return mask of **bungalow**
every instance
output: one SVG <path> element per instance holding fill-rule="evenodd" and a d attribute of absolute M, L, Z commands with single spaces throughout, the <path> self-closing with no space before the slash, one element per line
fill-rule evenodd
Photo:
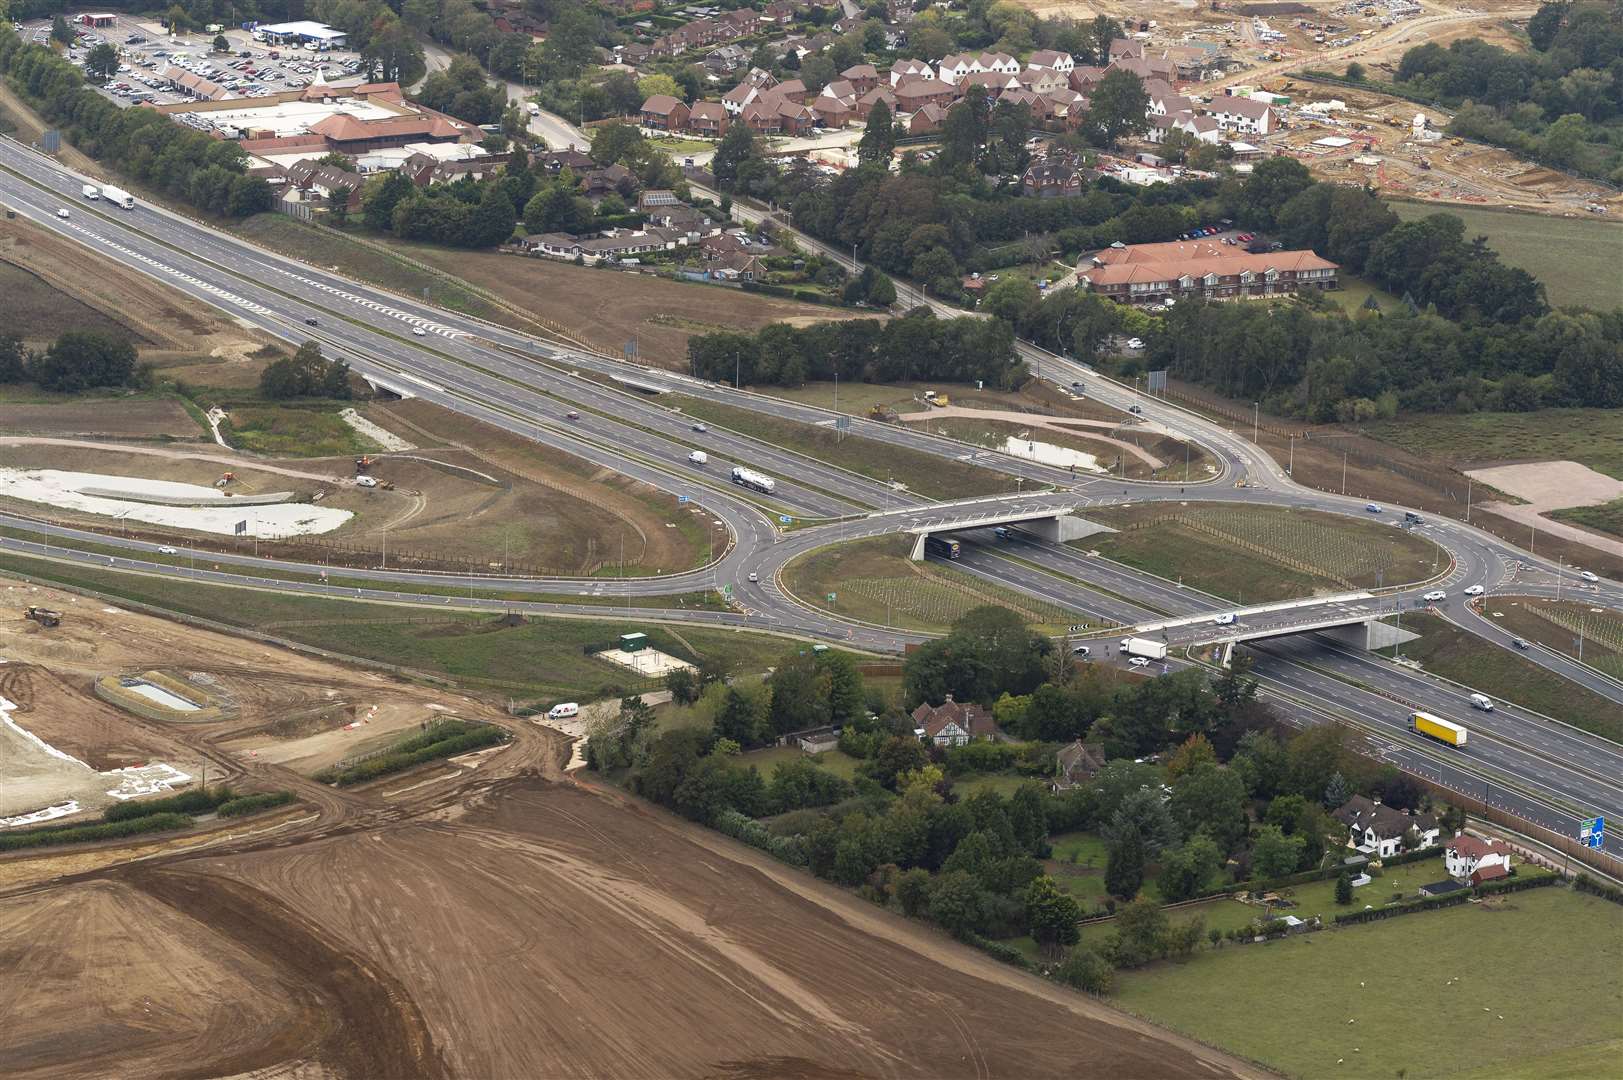
<path fill-rule="evenodd" d="M 535 159 L 535 164 L 553 177 L 567 169 L 578 174 L 593 168 L 595 164 L 588 154 L 573 147 L 538 154 Z"/>
<path fill-rule="evenodd" d="M 617 163 L 612 163 L 606 167 L 589 169 L 580 174 L 583 192 L 589 198 L 595 199 L 612 192 L 621 196 L 630 195 L 636 188 L 636 176 L 624 166 Z"/>
<path fill-rule="evenodd" d="M 1206 110 L 1222 129 L 1252 135 L 1269 135 L 1278 128 L 1278 118 L 1272 106 L 1267 102 L 1246 97 L 1223 96 L 1214 99 Z"/>
<path fill-rule="evenodd" d="M 1052 50 L 1040 50 L 1031 54 L 1027 61 L 1027 70 L 1045 70 L 1059 73 L 1063 77 L 1068 77 L 1075 66 L 1074 58 L 1069 53 Z"/>
<path fill-rule="evenodd" d="M 687 127 L 690 114 L 689 107 L 671 95 L 656 94 L 650 97 L 644 102 L 640 111 L 642 126 L 653 129 L 667 131 L 680 131 Z"/>
<path fill-rule="evenodd" d="M 691 107 L 688 125 L 689 130 L 696 134 L 714 137 L 719 137 L 725 133 L 729 118 L 729 114 L 725 106 L 720 102 L 698 101 Z"/>
<path fill-rule="evenodd" d="M 1445 850 L 1445 868 L 1450 877 L 1460 881 L 1472 880 L 1474 875 L 1497 868 L 1499 872 L 1489 876 L 1502 876 L 1508 873 L 1510 865 L 1510 853 L 1507 846 L 1497 838 L 1484 839 L 1461 833 L 1448 841 Z"/>
<path fill-rule="evenodd" d="M 949 693 L 942 705 L 937 706 L 921 703 L 912 713 L 915 732 L 922 740 L 941 747 L 962 746 L 973 740 L 997 738 L 998 729 L 989 712 L 978 705 L 955 702 Z"/>
<path fill-rule="evenodd" d="M 1418 847 L 1428 847 L 1437 843 L 1441 829 L 1433 815 L 1406 813 L 1362 796 L 1355 796 L 1331 815 L 1349 829 L 1348 846 L 1377 858 L 1388 858 L 1402 850 L 1404 837 L 1412 827 L 1419 836 Z"/>

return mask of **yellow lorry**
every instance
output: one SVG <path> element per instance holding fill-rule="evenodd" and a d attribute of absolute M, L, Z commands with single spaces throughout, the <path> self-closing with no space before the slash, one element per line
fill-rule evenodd
<path fill-rule="evenodd" d="M 1465 748 L 1468 738 L 1468 730 L 1460 725 L 1424 712 L 1416 711 L 1411 714 L 1411 726 L 1416 733 L 1432 738 L 1457 748 Z"/>

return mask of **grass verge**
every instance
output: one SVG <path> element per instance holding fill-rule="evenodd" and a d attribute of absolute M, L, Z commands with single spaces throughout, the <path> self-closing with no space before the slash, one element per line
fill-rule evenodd
<path fill-rule="evenodd" d="M 1485 413 L 1432 415 L 1366 424 L 1364 433 L 1410 451 L 1460 465 L 1516 460 L 1525 461 L 1573 460 L 1618 479 L 1623 479 L 1623 425 L 1616 410 L 1594 409 L 1547 409 L 1524 413 Z"/>
<path fill-rule="evenodd" d="M 1404 628 L 1422 634 L 1421 638 L 1400 646 L 1405 655 L 1421 664 L 1425 670 L 1521 706 L 1538 711 L 1612 740 L 1623 741 L 1623 718 L 1616 704 L 1530 661 L 1491 644 L 1427 612 L 1404 618 Z M 1498 601 L 1491 601 L 1499 611 Z"/>
<path fill-rule="evenodd" d="M 320 782 L 344 787 L 400 772 L 431 761 L 440 760 L 507 741 L 512 735 L 499 726 L 448 719 L 434 724 L 422 733 L 399 740 L 382 751 L 346 767 L 333 767 L 317 773 L 313 778 Z"/>
<path fill-rule="evenodd" d="M 946 632 L 957 619 L 976 606 L 994 604 L 1010 608 L 1038 628 L 1057 633 L 1081 619 L 1077 613 L 991 583 L 938 562 L 912 562 L 908 557 L 913 541 L 908 535 L 867 539 L 816 550 L 798 558 L 784 569 L 787 588 L 805 601 L 844 616 L 866 622 L 934 633 Z"/>
<path fill-rule="evenodd" d="M 1623 498 L 1599 505 L 1561 509 L 1549 512 L 1547 516 L 1564 522 L 1615 536 L 1623 537 Z"/>
<path fill-rule="evenodd" d="M 945 499 L 997 494 L 1016 490 L 1015 478 L 1009 475 L 916 450 L 853 435 L 842 437 L 834 430 L 683 395 L 668 395 L 665 400 L 688 415 L 880 481 L 894 481 L 927 498 Z"/>
<path fill-rule="evenodd" d="M 1429 541 L 1410 531 L 1332 514 L 1259 506 L 1194 503 L 1175 508 L 1151 505 L 1088 511 L 1088 518 L 1121 530 L 1113 534 L 1097 534 L 1075 543 L 1133 567 L 1245 604 L 1291 599 L 1308 594 L 1392 585 L 1425 579 L 1448 564 L 1445 554 Z"/>
<path fill-rule="evenodd" d="M 232 445 L 250 452 L 279 457 L 323 457 L 374 452 L 382 449 L 374 442 L 359 433 L 338 415 L 339 405 L 328 408 L 276 405 L 261 407 L 233 407 L 224 432 Z"/>
<path fill-rule="evenodd" d="M 1502 627 L 1527 640 L 1540 644 L 1623 679 L 1623 614 L 1583 602 L 1520 598 L 1496 598 L 1490 601 L 1490 611 L 1497 616 Z"/>

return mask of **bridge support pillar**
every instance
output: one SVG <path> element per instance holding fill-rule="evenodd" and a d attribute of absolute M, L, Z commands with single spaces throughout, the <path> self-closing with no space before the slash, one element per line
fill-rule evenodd
<path fill-rule="evenodd" d="M 1372 618 L 1361 623 L 1338 627 L 1323 631 L 1325 635 L 1347 646 L 1368 651 L 1376 651 L 1416 640 L 1419 635 Z"/>
<path fill-rule="evenodd" d="M 928 533 L 921 532 L 916 535 L 914 544 L 909 557 L 912 561 L 922 561 L 924 558 L 924 550 Z"/>
<path fill-rule="evenodd" d="M 1085 537 L 1101 530 L 1099 526 L 1066 513 L 1020 523 L 1020 528 L 1033 534 L 1050 543 L 1060 543 Z"/>

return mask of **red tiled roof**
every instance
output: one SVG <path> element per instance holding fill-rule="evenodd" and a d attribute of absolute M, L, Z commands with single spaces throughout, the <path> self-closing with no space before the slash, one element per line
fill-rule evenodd
<path fill-rule="evenodd" d="M 1337 268 L 1337 264 L 1324 260 L 1309 250 L 1272 252 L 1260 254 L 1237 254 L 1224 257 L 1197 258 L 1149 263 L 1120 263 L 1079 271 L 1078 276 L 1097 286 L 1173 281 L 1185 276 L 1197 280 L 1214 273 L 1220 277 L 1235 277 L 1248 270 L 1258 277 L 1270 269 L 1282 272 Z"/>
<path fill-rule="evenodd" d="M 1469 834 L 1462 834 L 1449 841 L 1446 848 L 1461 857 L 1478 859 L 1490 853 L 1502 853 L 1507 849 L 1496 843 L 1492 844 Z"/>
<path fill-rule="evenodd" d="M 1121 248 L 1107 248 L 1093 256 L 1094 261 L 1106 265 L 1136 263 L 1155 263 L 1203 258 L 1234 257 L 1245 254 L 1244 248 L 1208 241 L 1192 241 L 1128 245 Z"/>

